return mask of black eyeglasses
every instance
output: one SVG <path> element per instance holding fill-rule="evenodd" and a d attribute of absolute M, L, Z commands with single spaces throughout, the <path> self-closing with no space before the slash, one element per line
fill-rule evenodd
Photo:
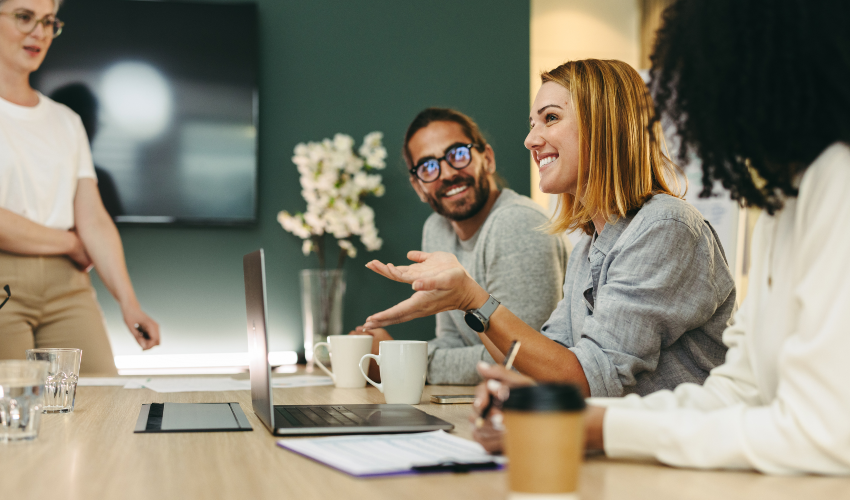
<path fill-rule="evenodd" d="M 10 285 L 6 285 L 5 284 L 4 289 L 7 294 L 7 298 L 1 303 L 0 304 L 0 309 L 6 304 L 11 297 Z"/>
<path fill-rule="evenodd" d="M 410 174 L 415 176 L 423 182 L 428 183 L 436 181 L 441 176 L 441 164 L 444 159 L 450 166 L 456 170 L 460 170 L 467 167 L 471 163 L 472 157 L 472 148 L 479 148 L 478 144 L 473 143 L 451 147 L 446 151 L 445 155 L 439 158 L 426 158 L 421 160 L 409 170 Z"/>
<path fill-rule="evenodd" d="M 13 12 L 0 12 L 0 15 L 7 15 L 12 17 L 18 30 L 27 35 L 32 33 L 40 23 L 42 25 L 46 33 L 50 34 L 54 39 L 61 34 L 64 24 L 61 20 L 51 15 L 46 16 L 41 19 L 36 19 L 33 12 L 25 10 Z"/>

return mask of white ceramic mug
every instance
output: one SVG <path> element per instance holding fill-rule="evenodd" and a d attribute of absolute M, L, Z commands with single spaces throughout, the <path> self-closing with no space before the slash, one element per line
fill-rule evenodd
<path fill-rule="evenodd" d="M 419 404 L 426 379 L 427 359 L 427 342 L 421 341 L 380 341 L 379 346 L 379 355 L 367 354 L 360 359 L 359 368 L 365 379 L 383 393 L 387 404 Z M 380 367 L 381 383 L 377 383 L 370 379 L 364 369 L 364 362 L 368 362 L 370 358 L 375 360 Z"/>
<path fill-rule="evenodd" d="M 335 335 L 327 337 L 328 341 L 315 344 L 314 349 L 314 362 L 331 377 L 337 388 L 361 388 L 365 386 L 366 382 L 359 369 L 359 363 L 364 354 L 370 354 L 373 338 L 369 335 Z M 315 354 L 320 346 L 326 346 L 330 356 L 333 372 L 324 366 Z"/>

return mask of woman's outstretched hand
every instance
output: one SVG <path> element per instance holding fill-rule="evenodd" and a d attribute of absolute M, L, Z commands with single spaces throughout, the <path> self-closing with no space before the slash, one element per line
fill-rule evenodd
<path fill-rule="evenodd" d="M 363 325 L 363 329 L 377 328 L 399 323 L 449 310 L 468 310 L 482 306 L 489 297 L 488 293 L 475 282 L 453 254 L 442 252 L 427 253 L 419 251 L 410 251 L 407 256 L 416 263 L 408 266 L 396 266 L 373 260 L 366 265 L 367 268 L 392 280 L 411 284 L 416 292 L 408 299 L 387 310 L 370 316 Z"/>

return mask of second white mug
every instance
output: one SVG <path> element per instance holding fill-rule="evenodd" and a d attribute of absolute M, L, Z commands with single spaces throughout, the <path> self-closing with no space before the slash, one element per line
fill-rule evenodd
<path fill-rule="evenodd" d="M 380 341 L 379 346 L 379 355 L 367 354 L 360 359 L 359 368 L 365 379 L 383 393 L 387 404 L 419 404 L 426 379 L 427 361 L 427 341 Z M 370 379 L 364 369 L 364 362 L 368 363 L 370 358 L 375 360 L 380 367 L 381 383 L 377 383 Z"/>
<path fill-rule="evenodd" d="M 315 355 L 313 359 L 316 364 L 331 377 L 337 388 L 361 388 L 366 385 L 366 381 L 359 369 L 359 363 L 364 354 L 370 354 L 373 338 L 369 335 L 334 335 L 327 337 L 328 341 L 315 344 L 314 353 L 322 346 L 326 346 L 329 352 L 333 371 L 324 366 Z"/>

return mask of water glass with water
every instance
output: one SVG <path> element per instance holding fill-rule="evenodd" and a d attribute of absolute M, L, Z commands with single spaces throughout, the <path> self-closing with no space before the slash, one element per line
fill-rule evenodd
<path fill-rule="evenodd" d="M 37 438 L 42 410 L 44 386 L 49 366 L 46 361 L 0 360 L 0 442 L 29 440 Z"/>
<path fill-rule="evenodd" d="M 72 412 L 74 408 L 76 389 L 82 353 L 82 349 L 64 348 L 44 348 L 42 349 L 30 349 L 26 351 L 28 360 L 41 360 L 49 363 L 48 373 L 45 384 L 43 413 L 65 413 Z"/>

